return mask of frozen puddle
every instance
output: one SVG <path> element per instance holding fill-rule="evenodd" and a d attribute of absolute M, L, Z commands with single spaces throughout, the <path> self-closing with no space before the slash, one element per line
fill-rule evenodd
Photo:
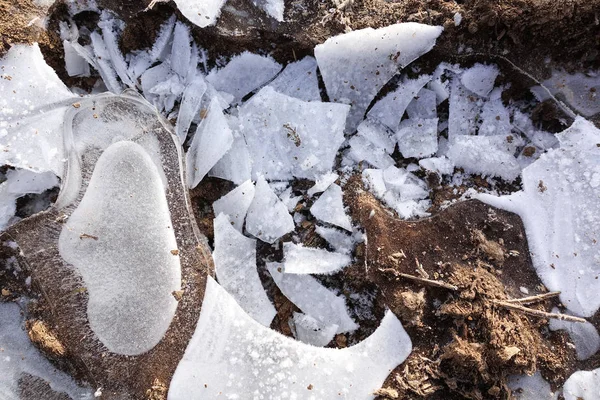
<path fill-rule="evenodd" d="M 218 397 L 229 398 L 277 398 L 320 399 L 344 398 L 351 399 L 371 399 L 392 369 L 406 358 L 411 350 L 411 341 L 396 317 L 388 310 L 379 328 L 369 337 L 360 343 L 347 349 L 324 349 L 301 343 L 286 337 L 261 325 L 248 316 L 225 290 L 209 277 L 202 309 L 196 330 L 174 375 L 168 395 L 169 400 Z"/>

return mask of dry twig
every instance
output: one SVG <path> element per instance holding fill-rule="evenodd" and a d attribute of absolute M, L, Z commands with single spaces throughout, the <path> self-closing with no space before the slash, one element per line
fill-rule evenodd
<path fill-rule="evenodd" d="M 557 291 L 553 292 L 551 292 L 539 294 L 537 295 L 520 298 L 506 300 L 507 304 L 508 303 L 529 304 L 546 300 L 546 299 L 551 298 L 558 296 L 561 292 Z"/>
<path fill-rule="evenodd" d="M 379 271 L 393 273 L 396 277 L 400 277 L 411 280 L 416 281 L 428 285 L 447 289 L 455 291 L 458 290 L 458 287 L 444 282 L 423 278 L 408 274 L 402 273 L 390 268 L 379 268 Z"/>
<path fill-rule="evenodd" d="M 579 322 L 584 323 L 587 321 L 585 319 L 564 314 L 552 313 L 547 312 L 533 309 L 529 308 L 516 304 L 505 301 L 492 299 L 490 301 L 498 305 L 511 310 L 519 311 L 532 316 L 543 318 L 550 318 L 562 320 L 572 322 Z"/>

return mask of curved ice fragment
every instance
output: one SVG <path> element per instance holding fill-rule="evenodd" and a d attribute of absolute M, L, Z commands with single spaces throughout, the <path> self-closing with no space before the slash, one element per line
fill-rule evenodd
<path fill-rule="evenodd" d="M 353 105 L 346 126 L 348 132 L 352 132 L 363 118 L 365 111 L 382 87 L 401 69 L 432 49 L 443 28 L 439 26 L 431 26 L 415 23 L 401 23 L 378 29 L 366 28 L 330 38 L 322 44 L 316 46 L 314 51 L 330 100 Z"/>
<path fill-rule="evenodd" d="M 481 97 L 487 97 L 493 89 L 495 81 L 499 73 L 499 68 L 495 65 L 486 65 L 478 63 L 464 71 L 461 77 L 461 82 L 467 89 Z"/>
<path fill-rule="evenodd" d="M 157 168 L 148 154 L 139 144 L 124 141 L 110 145 L 101 155 L 96 165 L 86 192 L 81 202 L 63 227 L 59 241 L 59 251 L 62 257 L 76 268 L 83 277 L 89 294 L 88 315 L 91 327 L 101 341 L 112 352 L 129 355 L 136 355 L 149 350 L 161 340 L 175 313 L 177 302 L 171 293 L 180 289 L 181 277 L 179 258 L 170 252 L 177 248 L 162 180 Z"/>
<path fill-rule="evenodd" d="M 588 317 L 593 315 L 600 306 L 600 279 L 596 279 L 600 273 L 600 145 L 600 131 L 590 122 L 578 117 L 570 128 L 559 134 L 560 148 L 550 150 L 523 170 L 523 190 L 509 196 L 496 197 L 491 195 L 480 194 L 477 198 L 494 206 L 519 214 L 523 220 L 534 266 L 543 283 L 549 290 L 561 292 L 561 302 L 575 314 Z"/>
<path fill-rule="evenodd" d="M 600 395 L 600 368 L 590 371 L 578 371 L 572 374 L 563 386 L 563 395 L 566 400 L 597 400 Z"/>
<path fill-rule="evenodd" d="M 202 100 L 207 89 L 206 83 L 201 75 L 197 75 L 184 90 L 175 126 L 177 135 L 182 143 L 185 142 L 190 126 L 200 107 Z"/>
<path fill-rule="evenodd" d="M 256 240 L 248 238 L 233 227 L 229 218 L 224 214 L 218 214 L 214 221 L 214 232 L 215 242 L 213 256 L 217 278 L 223 287 L 251 317 L 263 325 L 269 327 L 277 312 L 266 295 L 257 271 L 256 258 Z"/>
<path fill-rule="evenodd" d="M 261 325 L 248 316 L 225 290 L 209 277 L 202 309 L 196 330 L 171 382 L 168 400 L 215 398 L 219 396 L 226 398 L 266 398 L 331 399 L 335 398 L 356 399 L 374 399 L 373 391 L 380 387 L 390 372 L 407 357 L 413 347 L 399 320 L 388 310 L 379 328 L 363 342 L 345 349 L 324 349 L 297 342 Z"/>

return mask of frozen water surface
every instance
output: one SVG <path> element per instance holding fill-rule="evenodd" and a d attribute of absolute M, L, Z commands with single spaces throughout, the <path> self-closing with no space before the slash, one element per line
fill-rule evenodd
<path fill-rule="evenodd" d="M 330 185 L 328 189 L 323 193 L 310 209 L 311 214 L 321 221 L 338 226 L 348 231 L 352 231 L 352 226 L 350 218 L 345 211 L 343 201 L 343 195 L 341 187 L 335 183 Z"/>
<path fill-rule="evenodd" d="M 289 398 L 317 400 L 335 398 L 360 399 L 374 399 L 373 391 L 380 388 L 388 374 L 407 357 L 411 350 L 411 341 L 396 317 L 388 311 L 377 330 L 360 344 L 344 349 L 323 349 L 295 341 L 265 327 L 252 320 L 213 279 L 209 277 L 202 309 L 196 330 L 175 373 L 169 389 L 168 400 L 175 400 L 223 397 L 231 399 L 262 399 Z"/>
<path fill-rule="evenodd" d="M 244 221 L 248 210 L 254 198 L 255 190 L 254 184 L 249 179 L 216 201 L 212 205 L 215 216 L 223 213 L 229 216 L 232 225 L 240 232 L 242 232 Z"/>
<path fill-rule="evenodd" d="M 293 219 L 284 203 L 277 196 L 263 177 L 259 177 L 256 183 L 256 188 L 254 198 L 248 210 L 246 221 L 246 229 L 248 233 L 261 240 L 268 243 L 273 243 L 282 236 L 294 230 L 295 227 Z"/>
<path fill-rule="evenodd" d="M 268 298 L 258 275 L 256 261 L 256 240 L 248 238 L 233 227 L 229 218 L 224 214 L 218 214 L 214 221 L 214 230 L 215 240 L 213 256 L 216 274 L 220 284 L 236 301 L 245 312 L 267 328 L 276 314 L 275 309 Z"/>
<path fill-rule="evenodd" d="M 351 257 L 345 254 L 330 252 L 324 249 L 318 248 L 306 247 L 301 244 L 296 244 L 289 242 L 283 244 L 284 260 L 284 268 L 286 273 L 301 274 L 327 274 L 337 272 L 351 263 Z"/>

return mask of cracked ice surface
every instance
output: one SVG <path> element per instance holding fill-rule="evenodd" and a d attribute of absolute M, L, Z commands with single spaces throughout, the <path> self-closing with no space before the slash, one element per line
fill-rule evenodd
<path fill-rule="evenodd" d="M 129 355 L 138 355 L 153 348 L 162 338 L 174 316 L 177 303 L 171 293 L 180 288 L 181 275 L 179 257 L 170 252 L 178 247 L 173 230 L 163 182 L 157 167 L 145 149 L 134 142 L 118 142 L 109 146 L 99 158 L 84 196 L 80 203 L 63 227 L 59 241 L 59 251 L 64 260 L 73 265 L 82 276 L 89 294 L 88 313 L 91 328 L 106 347 L 112 352 Z"/>
<path fill-rule="evenodd" d="M 380 388 L 388 374 L 409 355 L 412 347 L 410 339 L 396 317 L 389 310 L 377 330 L 360 344 L 344 349 L 324 349 L 297 342 L 265 327 L 252 320 L 235 302 L 229 294 L 209 277 L 199 321 L 194 334 L 173 377 L 168 396 L 168 400 L 180 400 L 192 398 L 213 398 L 220 395 L 224 398 L 290 398 L 319 400 L 334 398 L 359 399 L 373 399 L 373 391 Z"/>
<path fill-rule="evenodd" d="M 366 28 L 330 38 L 322 44 L 316 46 L 314 51 L 329 97 L 332 101 L 353 105 L 346 125 L 348 133 L 354 131 L 364 116 L 366 109 L 384 85 L 401 69 L 430 50 L 434 45 L 443 28 L 438 26 L 431 26 L 415 23 L 402 23 L 378 29 Z"/>
<path fill-rule="evenodd" d="M 593 315 L 600 306 L 600 280 L 596 279 L 600 273 L 600 131 L 589 122 L 578 117 L 570 128 L 559 134 L 560 148 L 551 150 L 523 170 L 523 190 L 512 195 L 500 197 L 482 194 L 477 197 L 494 206 L 519 214 L 523 220 L 535 269 L 545 285 L 552 291 L 561 291 L 560 300 L 574 314 L 588 317 Z"/>
<path fill-rule="evenodd" d="M 287 180 L 293 177 L 313 179 L 331 171 L 338 149 L 344 140 L 343 129 L 349 107 L 341 104 L 318 102 L 307 102 L 278 93 L 271 87 L 264 87 L 240 108 L 239 117 L 242 132 L 246 140 L 253 163 L 252 168 L 253 178 L 261 174 L 270 180 Z"/>

